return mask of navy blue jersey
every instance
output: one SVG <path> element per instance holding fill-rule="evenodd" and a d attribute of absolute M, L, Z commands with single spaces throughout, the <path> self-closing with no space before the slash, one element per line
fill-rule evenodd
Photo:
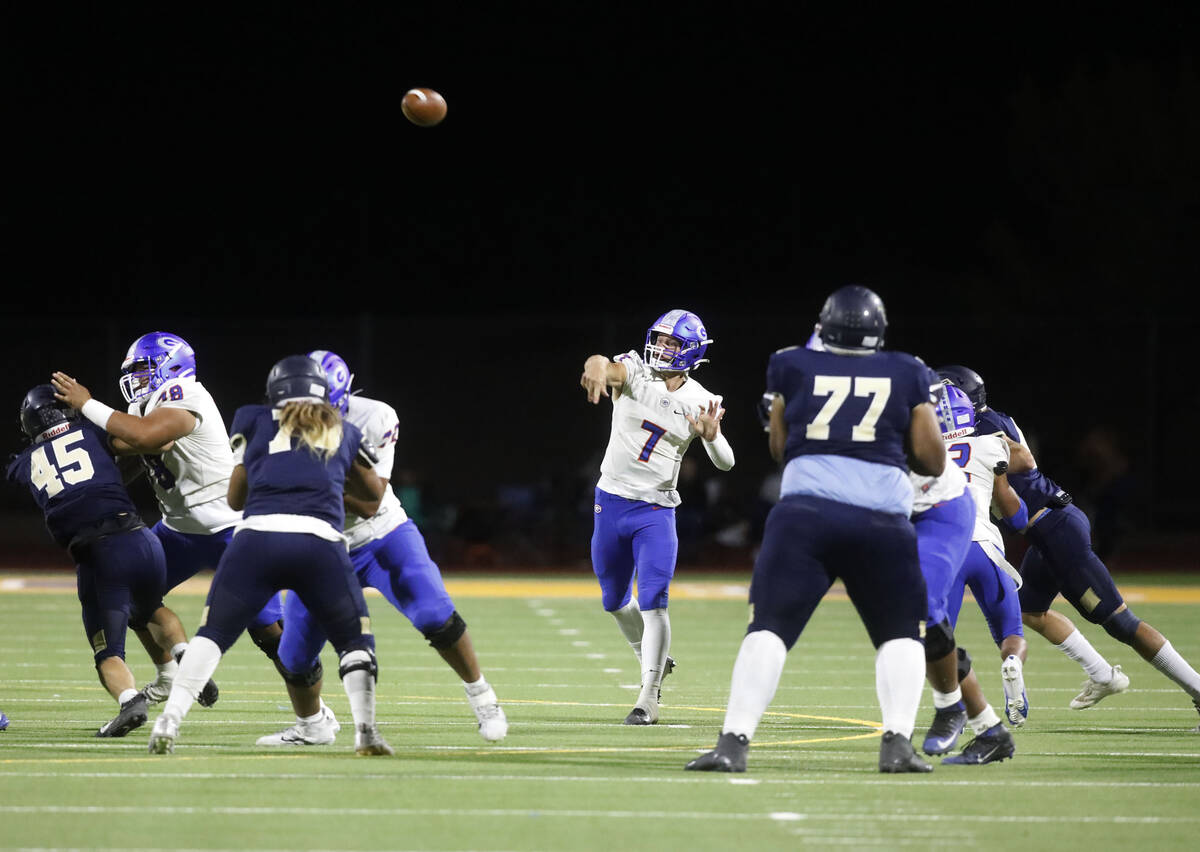
<path fill-rule="evenodd" d="M 1069 496 L 1051 479 L 1036 468 L 1028 473 L 1008 473 L 1008 481 L 1013 488 L 1026 504 L 1030 517 L 1049 504 L 1061 506 L 1070 500 Z M 1022 435 L 1012 418 L 1002 412 L 986 407 L 982 412 L 977 413 L 975 430 L 978 435 L 1002 433 L 1014 441 L 1022 442 Z"/>
<path fill-rule="evenodd" d="M 45 514 L 46 524 L 55 542 L 65 547 L 80 534 L 105 521 L 137 519 L 137 511 L 123 483 L 121 472 L 109 452 L 106 432 L 85 420 L 75 420 L 63 433 L 26 447 L 7 468 L 7 479 L 26 485 Z"/>
<path fill-rule="evenodd" d="M 231 441 L 236 453 L 240 442 L 244 442 L 242 461 L 248 476 L 248 493 L 243 516 L 276 514 L 304 515 L 322 519 L 341 532 L 344 524 L 343 492 L 346 474 L 358 453 L 362 437 L 360 430 L 351 423 L 343 422 L 342 442 L 326 461 L 311 451 L 297 438 L 281 439 L 277 417 L 281 411 L 264 405 L 250 405 L 237 409 L 232 422 Z"/>
<path fill-rule="evenodd" d="M 904 442 L 910 425 L 912 408 L 923 402 L 935 403 L 942 387 L 935 373 L 916 357 L 897 351 L 881 351 L 867 356 L 845 356 L 793 346 L 772 354 L 767 369 L 767 392 L 783 395 L 788 433 L 784 462 L 803 455 L 835 455 L 908 469 Z"/>

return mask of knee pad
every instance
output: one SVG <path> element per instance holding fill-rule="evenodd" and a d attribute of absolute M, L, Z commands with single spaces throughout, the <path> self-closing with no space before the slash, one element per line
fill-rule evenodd
<path fill-rule="evenodd" d="M 968 677 L 971 671 L 972 665 L 972 661 L 966 649 L 960 646 L 956 648 L 957 654 L 957 669 L 958 679 L 960 683 Z"/>
<path fill-rule="evenodd" d="M 378 667 L 374 652 L 369 649 L 358 648 L 350 650 L 341 655 L 339 665 L 339 678 L 344 679 L 346 675 L 354 671 L 363 670 L 369 672 L 374 680 L 378 680 Z"/>
<path fill-rule="evenodd" d="M 282 634 L 282 621 L 278 621 L 273 624 L 280 626 L 280 635 L 270 635 L 260 632 L 266 630 L 274 625 L 269 625 L 259 628 L 248 630 L 249 635 L 254 643 L 267 657 L 278 665 L 278 651 Z"/>
<path fill-rule="evenodd" d="M 953 651 L 956 647 L 953 630 L 947 619 L 934 625 L 927 625 L 925 633 L 925 657 L 927 662 L 932 662 L 941 659 Z"/>
<path fill-rule="evenodd" d="M 1127 608 L 1114 613 L 1104 620 L 1101 625 L 1109 635 L 1126 644 L 1131 642 L 1141 621 Z"/>
<path fill-rule="evenodd" d="M 451 648 L 461 637 L 465 633 L 467 624 L 455 610 L 448 619 L 440 626 L 431 630 L 423 631 L 424 636 L 432 647 L 440 651 Z"/>
<path fill-rule="evenodd" d="M 273 661 L 277 670 L 285 682 L 302 687 L 311 687 L 321 682 L 323 678 L 323 666 L 319 658 L 313 668 L 306 672 L 300 673 L 294 673 L 285 668 L 276 656 Z"/>

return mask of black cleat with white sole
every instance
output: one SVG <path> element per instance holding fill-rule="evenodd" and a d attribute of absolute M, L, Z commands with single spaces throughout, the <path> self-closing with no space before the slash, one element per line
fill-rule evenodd
<path fill-rule="evenodd" d="M 685 769 L 696 771 L 737 772 L 746 772 L 749 739 L 744 734 L 721 733 L 715 748 L 686 764 Z"/>
<path fill-rule="evenodd" d="M 131 731 L 146 723 L 148 716 L 148 707 L 145 697 L 139 693 L 121 705 L 120 711 L 116 717 L 99 729 L 95 735 L 97 737 L 124 737 Z"/>

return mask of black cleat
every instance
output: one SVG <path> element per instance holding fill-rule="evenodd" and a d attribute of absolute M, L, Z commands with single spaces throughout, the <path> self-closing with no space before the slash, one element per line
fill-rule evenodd
<path fill-rule="evenodd" d="M 98 730 L 95 737 L 124 737 L 131 731 L 143 725 L 148 719 L 147 701 L 140 693 L 121 705 L 120 711 L 117 716 Z"/>
<path fill-rule="evenodd" d="M 1000 762 L 1015 755 L 1015 744 L 1011 735 L 1005 728 L 1003 724 L 999 723 L 978 736 L 965 746 L 963 750 L 957 755 L 943 759 L 942 764 L 978 765 L 994 762 Z"/>
<path fill-rule="evenodd" d="M 197 696 L 197 701 L 201 706 L 206 708 L 211 707 L 217 702 L 219 695 L 219 690 L 217 684 L 210 678 Z M 185 652 L 178 653 L 175 657 L 177 663 L 181 663 Z"/>
<path fill-rule="evenodd" d="M 934 719 L 924 739 L 923 750 L 927 755 L 938 755 L 945 754 L 953 748 L 965 727 L 967 719 L 967 713 L 961 701 L 948 707 L 936 710 Z"/>
<path fill-rule="evenodd" d="M 883 773 L 890 773 L 931 772 L 933 768 L 916 754 L 908 738 L 900 734 L 890 731 L 884 733 L 880 747 L 879 764 L 879 771 Z"/>
<path fill-rule="evenodd" d="M 729 733 L 721 733 L 715 749 L 704 754 L 686 764 L 685 770 L 728 772 L 745 772 L 746 768 L 749 739 L 744 735 Z"/>
<path fill-rule="evenodd" d="M 623 725 L 651 725 L 656 724 L 658 720 L 657 715 L 653 715 L 646 709 L 639 706 L 635 706 L 623 721 Z"/>

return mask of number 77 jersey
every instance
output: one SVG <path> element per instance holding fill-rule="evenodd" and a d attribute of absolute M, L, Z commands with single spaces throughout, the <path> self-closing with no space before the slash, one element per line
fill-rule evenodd
<path fill-rule="evenodd" d="M 791 346 L 773 353 L 767 367 L 767 392 L 783 396 L 788 433 L 784 463 L 802 455 L 836 455 L 908 470 L 905 443 L 913 408 L 923 402 L 935 403 L 942 388 L 937 376 L 920 359 L 899 351 L 880 351 L 861 356 L 843 355 Z"/>

